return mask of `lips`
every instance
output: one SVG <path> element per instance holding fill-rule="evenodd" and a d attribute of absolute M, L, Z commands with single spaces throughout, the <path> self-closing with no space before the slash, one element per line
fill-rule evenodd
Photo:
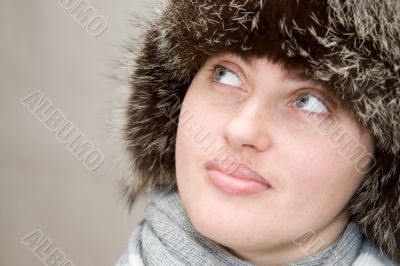
<path fill-rule="evenodd" d="M 206 163 L 206 169 L 209 170 L 216 170 L 221 172 L 227 175 L 240 179 L 256 181 L 263 184 L 268 186 L 271 187 L 271 185 L 267 180 L 267 179 L 246 165 L 242 163 L 235 163 L 230 166 L 226 168 L 222 167 L 218 164 L 211 160 Z"/>

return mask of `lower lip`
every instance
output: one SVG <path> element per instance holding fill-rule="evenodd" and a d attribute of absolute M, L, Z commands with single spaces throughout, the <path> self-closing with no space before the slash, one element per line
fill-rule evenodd
<path fill-rule="evenodd" d="M 228 194 L 237 196 L 244 195 L 248 195 L 261 192 L 271 188 L 267 185 L 254 180 L 245 179 L 239 178 L 234 177 L 217 170 L 207 170 L 207 173 L 212 184 L 216 187 L 221 191 Z"/>

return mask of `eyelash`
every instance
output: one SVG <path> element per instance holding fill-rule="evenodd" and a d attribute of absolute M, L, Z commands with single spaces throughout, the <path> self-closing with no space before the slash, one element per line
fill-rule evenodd
<path fill-rule="evenodd" d="M 215 73 L 216 69 L 220 67 L 226 69 L 230 71 L 236 75 L 238 75 L 239 78 L 241 78 L 240 75 L 236 74 L 235 72 L 228 68 L 224 66 L 217 63 L 213 63 L 209 66 L 209 70 L 208 68 L 211 77 L 211 81 L 216 84 L 221 85 L 221 83 L 216 80 L 215 79 Z M 225 83 L 224 85 L 226 86 Z"/>
<path fill-rule="evenodd" d="M 316 98 L 325 106 L 327 110 L 327 114 L 322 113 L 310 112 L 311 113 L 316 116 L 327 116 L 332 114 L 331 108 L 329 103 L 328 105 L 329 100 L 324 100 L 325 97 L 321 96 L 319 96 L 319 93 L 313 93 L 306 91 L 299 91 L 301 92 L 297 93 L 295 99 L 297 100 L 299 97 L 304 96 L 310 95 Z"/>
<path fill-rule="evenodd" d="M 326 108 L 328 110 L 328 114 L 319 114 L 314 112 L 310 112 L 312 113 L 316 116 L 324 116 L 331 115 L 332 113 L 330 105 L 331 101 L 327 96 L 323 96 L 322 93 L 315 92 L 315 90 L 313 90 L 314 92 L 312 93 L 307 91 L 301 90 L 300 92 L 296 93 L 296 95 L 295 99 L 298 99 L 298 97 L 309 95 L 316 97 Z M 238 76 L 240 80 L 241 76 L 237 74 L 232 70 L 220 64 L 216 63 L 211 63 L 208 69 L 211 75 L 211 82 L 221 85 L 216 79 L 215 81 L 215 72 L 218 67 L 224 68 L 230 71 L 236 75 L 238 75 Z"/>

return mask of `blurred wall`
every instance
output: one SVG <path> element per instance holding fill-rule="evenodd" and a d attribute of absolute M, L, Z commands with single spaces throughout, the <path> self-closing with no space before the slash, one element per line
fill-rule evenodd
<path fill-rule="evenodd" d="M 144 197 L 129 215 L 125 203 L 119 196 L 117 183 L 120 165 L 112 159 L 121 153 L 122 147 L 107 131 L 106 122 L 110 117 L 110 108 L 116 96 L 113 84 L 106 75 L 110 73 L 113 59 L 121 55 L 121 41 L 127 34 L 127 21 L 132 13 L 143 13 L 147 7 L 157 6 L 156 1 L 134 0 L 86 0 L 101 18 L 93 21 L 90 29 L 81 26 L 78 20 L 62 6 L 76 0 L 34 0 L 0 0 L 0 86 L 2 94 L 0 98 L 0 116 L 1 120 L 0 147 L 0 266 L 46 265 L 46 258 L 52 250 L 57 249 L 76 266 L 113 265 L 127 247 L 129 235 L 143 216 Z M 56 108 L 104 155 L 104 161 L 97 169 L 91 170 L 59 141 L 55 134 L 20 100 L 37 90 L 43 94 L 42 100 L 46 98 Z M 35 252 L 33 246 L 43 240 L 43 247 Z M 101 32 L 101 25 L 106 19 L 107 27 Z M 35 101 L 28 99 L 32 106 Z M 46 243 L 51 247 L 46 251 Z"/>

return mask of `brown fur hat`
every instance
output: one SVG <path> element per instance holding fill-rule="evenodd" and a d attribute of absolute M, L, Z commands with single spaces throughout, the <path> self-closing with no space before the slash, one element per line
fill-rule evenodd
<path fill-rule="evenodd" d="M 122 67 L 129 72 L 129 99 L 124 111 L 126 121 L 123 131 L 130 157 L 131 174 L 122 179 L 124 194 L 132 205 L 139 194 L 155 186 L 161 186 L 167 190 L 176 189 L 175 170 L 175 141 L 180 104 L 193 77 L 208 57 L 226 51 L 244 54 L 265 56 L 290 68 L 302 67 L 309 78 L 325 82 L 364 129 L 368 130 L 375 138 L 377 147 L 374 157 L 376 162 L 351 200 L 348 207 L 352 219 L 358 223 L 365 237 L 378 247 L 383 249 L 393 258 L 400 259 L 400 42 L 400 0 L 388 0 L 326 0 L 305 1 L 285 0 L 171 0 L 161 9 L 155 11 L 150 19 L 143 17 L 133 20 L 144 30 L 142 35 L 135 37 L 127 48 L 130 56 Z"/>

